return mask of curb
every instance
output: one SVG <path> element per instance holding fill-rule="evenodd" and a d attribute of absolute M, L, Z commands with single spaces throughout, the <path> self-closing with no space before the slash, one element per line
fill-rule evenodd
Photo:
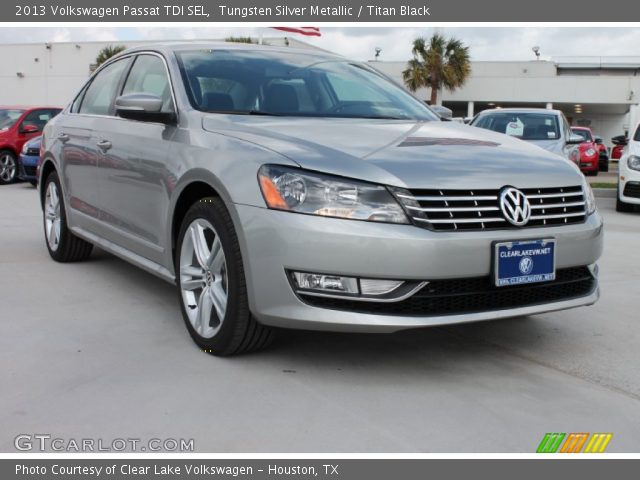
<path fill-rule="evenodd" d="M 595 188 L 593 189 L 594 195 L 595 197 L 600 198 L 615 198 L 616 196 L 616 189 L 614 188 Z"/>

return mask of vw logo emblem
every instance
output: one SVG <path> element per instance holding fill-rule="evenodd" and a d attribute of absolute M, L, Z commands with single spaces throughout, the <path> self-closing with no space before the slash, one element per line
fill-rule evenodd
<path fill-rule="evenodd" d="M 527 224 L 531 215 L 531 206 L 526 196 L 518 189 L 511 187 L 505 187 L 501 192 L 499 198 L 499 206 L 506 220 L 516 226 L 523 226 Z"/>
<path fill-rule="evenodd" d="M 534 263 L 532 259 L 529 257 L 525 257 L 520 260 L 519 265 L 519 269 L 522 275 L 528 275 L 532 272 Z"/>

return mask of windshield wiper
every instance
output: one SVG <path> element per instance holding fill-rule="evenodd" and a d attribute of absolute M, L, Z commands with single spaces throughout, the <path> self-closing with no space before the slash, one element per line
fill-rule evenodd
<path fill-rule="evenodd" d="M 411 119 L 407 117 L 389 116 L 355 116 L 353 117 L 343 117 L 346 118 L 352 118 L 373 119 L 379 119 L 398 120 L 411 120 Z"/>
<path fill-rule="evenodd" d="M 282 114 L 264 111 L 258 110 L 209 110 L 208 113 L 214 113 L 232 115 L 253 115 L 274 116 L 282 116 Z"/>
<path fill-rule="evenodd" d="M 241 113 L 249 115 L 253 115 L 274 116 L 282 116 L 283 114 L 265 111 L 252 109 L 252 110 L 240 112 L 237 113 Z"/>

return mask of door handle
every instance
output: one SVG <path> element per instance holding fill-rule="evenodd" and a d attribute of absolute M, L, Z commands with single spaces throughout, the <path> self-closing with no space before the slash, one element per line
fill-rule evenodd
<path fill-rule="evenodd" d="M 112 147 L 112 143 L 110 141 L 106 140 L 102 140 L 96 144 L 104 153 Z"/>
<path fill-rule="evenodd" d="M 64 133 L 60 133 L 57 138 L 63 143 L 66 143 L 70 139 L 69 135 Z"/>

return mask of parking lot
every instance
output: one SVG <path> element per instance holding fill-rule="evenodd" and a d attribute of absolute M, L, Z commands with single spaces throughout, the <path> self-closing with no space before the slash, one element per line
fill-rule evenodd
<path fill-rule="evenodd" d="M 613 198 L 598 198 L 606 226 L 605 252 L 600 264 L 602 299 L 593 307 L 518 319 L 379 335 L 284 332 L 269 351 L 228 359 L 215 358 L 199 351 L 184 328 L 174 287 L 106 253 L 96 250 L 89 261 L 77 264 L 57 264 L 48 258 L 41 229 L 41 214 L 35 190 L 26 183 L 0 187 L 0 285 L 2 308 L 0 318 L 0 426 L 0 451 L 14 452 L 13 437 L 23 433 L 45 433 L 64 438 L 193 438 L 197 452 L 534 452 L 545 432 L 613 432 L 608 452 L 634 452 L 640 443 L 640 249 L 640 214 L 616 214 Z"/>

